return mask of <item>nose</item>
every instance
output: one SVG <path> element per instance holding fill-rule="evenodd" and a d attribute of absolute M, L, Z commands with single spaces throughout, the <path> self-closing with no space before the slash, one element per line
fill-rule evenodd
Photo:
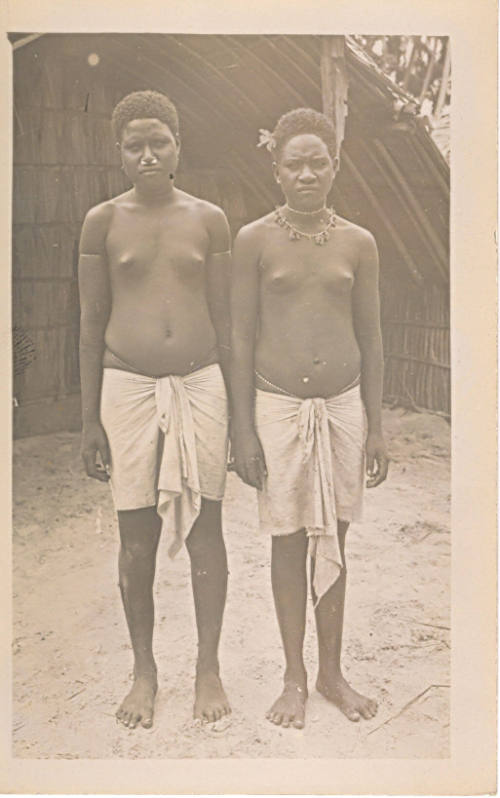
<path fill-rule="evenodd" d="M 143 153 L 141 159 L 142 162 L 146 164 L 148 163 L 152 163 L 156 161 L 156 157 L 147 143 L 144 148 Z"/>
<path fill-rule="evenodd" d="M 310 183 L 315 181 L 315 174 L 307 164 L 304 165 L 299 175 L 300 181 L 306 183 Z"/>

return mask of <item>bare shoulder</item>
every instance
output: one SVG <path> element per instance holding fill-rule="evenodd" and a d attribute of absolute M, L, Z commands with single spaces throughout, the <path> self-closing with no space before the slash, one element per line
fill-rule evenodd
<path fill-rule="evenodd" d="M 222 208 L 213 203 L 185 192 L 180 189 L 175 189 L 177 204 L 186 210 L 196 214 L 209 225 L 220 223 L 221 221 L 226 220 L 226 216 Z"/>
<path fill-rule="evenodd" d="M 275 228 L 274 217 L 274 211 L 241 227 L 236 237 L 236 241 L 242 244 L 247 244 L 261 247 L 269 233 Z"/>
<path fill-rule="evenodd" d="M 358 265 L 363 264 L 372 264 L 376 270 L 378 266 L 378 254 L 376 242 L 372 233 L 368 230 L 342 217 L 337 217 L 336 230 L 343 235 Z"/>
<path fill-rule="evenodd" d="M 84 225 L 89 225 L 93 227 L 98 227 L 109 226 L 114 212 L 116 208 L 129 204 L 132 191 L 129 191 L 105 201 L 89 209 L 85 217 Z"/>
<path fill-rule="evenodd" d="M 375 245 L 375 239 L 373 235 L 369 230 L 346 219 L 344 217 L 336 216 L 336 228 L 338 231 L 343 233 L 361 246 L 366 246 Z"/>
<path fill-rule="evenodd" d="M 85 217 L 84 224 L 95 226 L 100 226 L 109 222 L 112 218 L 114 207 L 114 199 L 103 202 L 89 209 Z"/>
<path fill-rule="evenodd" d="M 206 200 L 199 198 L 177 189 L 176 196 L 178 207 L 180 207 L 199 223 L 203 225 L 209 237 L 210 243 L 209 251 L 215 254 L 225 252 L 231 250 L 231 235 L 228 220 L 222 208 Z"/>
<path fill-rule="evenodd" d="M 105 241 L 110 228 L 114 212 L 118 198 L 113 199 L 103 202 L 91 208 L 87 213 L 83 223 L 80 240 L 80 254 L 103 254 L 105 247 Z"/>

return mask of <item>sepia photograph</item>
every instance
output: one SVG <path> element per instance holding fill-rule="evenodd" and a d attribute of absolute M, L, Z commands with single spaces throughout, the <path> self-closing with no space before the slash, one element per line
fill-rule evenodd
<path fill-rule="evenodd" d="M 18 757 L 132 757 L 331 756 L 353 757 L 445 757 L 449 756 L 450 562 L 449 131 L 452 58 L 448 36 L 11 35 L 14 63 L 13 317 L 14 329 L 14 749 Z"/>
<path fill-rule="evenodd" d="M 12 522 L 11 755 L 15 761 L 98 760 L 133 763 L 244 760 L 305 762 L 306 773 L 324 761 L 446 764 L 453 757 L 456 672 L 451 663 L 458 634 L 452 584 L 457 553 L 451 449 L 456 453 L 455 375 L 459 323 L 454 313 L 453 227 L 455 38 L 439 27 L 378 31 L 368 20 L 354 31 L 324 32 L 158 32 L 8 30 L 12 101 L 11 316 Z"/>

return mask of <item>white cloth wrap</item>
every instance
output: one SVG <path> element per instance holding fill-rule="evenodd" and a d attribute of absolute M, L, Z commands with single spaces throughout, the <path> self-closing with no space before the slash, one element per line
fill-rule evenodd
<path fill-rule="evenodd" d="M 227 467 L 228 425 L 227 401 L 224 383 L 219 365 L 214 364 L 182 377 L 171 375 L 160 378 L 153 378 L 117 369 L 104 368 L 101 401 L 101 419 L 108 437 L 111 453 L 111 484 L 116 510 L 127 510 L 156 505 L 167 540 L 169 554 L 172 558 L 181 547 L 200 511 L 202 496 L 217 501 L 223 499 Z"/>
<path fill-rule="evenodd" d="M 337 579 L 343 566 L 338 537 L 337 521 L 358 521 L 361 516 L 364 479 L 366 422 L 359 384 L 334 397 L 301 399 L 293 396 L 257 390 L 255 414 L 257 430 L 264 452 L 268 474 L 263 490 L 258 492 L 260 527 L 272 535 L 287 535 L 305 529 L 309 538 L 309 553 L 315 559 L 313 585 L 317 603 Z"/>

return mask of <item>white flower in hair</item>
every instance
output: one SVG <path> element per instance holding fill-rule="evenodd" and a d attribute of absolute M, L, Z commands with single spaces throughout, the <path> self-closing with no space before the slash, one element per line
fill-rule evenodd
<path fill-rule="evenodd" d="M 272 152 L 276 147 L 276 142 L 272 134 L 269 130 L 265 129 L 259 129 L 259 141 L 256 147 L 261 147 L 265 146 L 268 151 L 272 153 Z"/>

